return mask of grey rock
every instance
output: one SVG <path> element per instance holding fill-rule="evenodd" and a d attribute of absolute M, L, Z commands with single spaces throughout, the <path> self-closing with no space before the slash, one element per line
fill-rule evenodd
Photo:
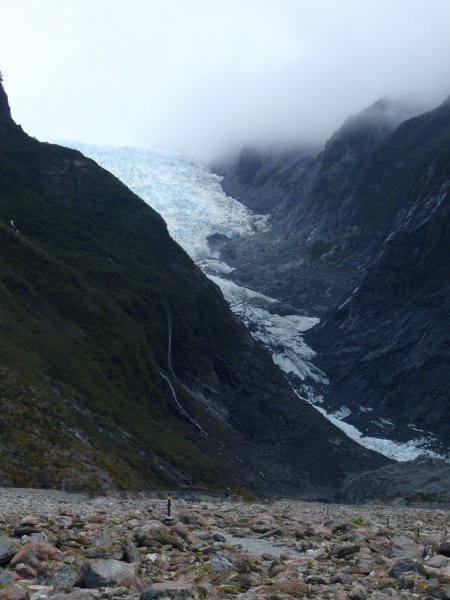
<path fill-rule="evenodd" d="M 411 558 L 402 558 L 397 560 L 389 571 L 389 576 L 391 577 L 398 578 L 402 576 L 406 573 L 424 573 L 424 568 Z"/>
<path fill-rule="evenodd" d="M 42 585 L 51 586 L 56 590 L 69 592 L 73 588 L 81 585 L 81 576 L 79 570 L 73 565 L 59 564 L 56 568 L 49 572 L 42 570 L 38 571 L 38 583 Z"/>
<path fill-rule="evenodd" d="M 438 554 L 428 559 L 425 564 L 426 566 L 436 568 L 443 568 L 447 566 L 449 561 L 448 560 L 444 555 L 440 554 Z"/>
<path fill-rule="evenodd" d="M 369 596 L 368 592 L 364 586 L 360 584 L 355 584 L 348 592 L 348 596 L 350 600 L 364 600 Z"/>
<path fill-rule="evenodd" d="M 217 571 L 221 571 L 229 569 L 233 569 L 238 571 L 241 573 L 245 573 L 249 571 L 249 567 L 247 563 L 240 557 L 232 554 L 228 552 L 220 552 L 215 555 L 210 559 L 209 563 L 210 567 Z"/>
<path fill-rule="evenodd" d="M 427 599 L 429 598 L 435 600 L 446 600 L 450 599 L 450 586 L 445 587 L 441 585 L 437 584 L 429 585 L 422 590 L 423 594 L 425 594 L 425 598 Z"/>
<path fill-rule="evenodd" d="M 324 578 L 320 576 L 316 575 L 312 575 L 312 576 L 306 578 L 306 583 L 312 585 L 322 585 L 326 584 L 326 582 Z"/>
<path fill-rule="evenodd" d="M 216 571 L 222 571 L 230 569 L 235 569 L 235 565 L 231 559 L 227 556 L 223 555 L 213 556 L 209 562 L 210 567 Z"/>
<path fill-rule="evenodd" d="M 14 583 L 16 579 L 14 572 L 7 570 L 0 569 L 0 586 L 2 586 Z"/>
<path fill-rule="evenodd" d="M 130 540 L 126 540 L 122 542 L 123 558 L 126 562 L 133 564 L 140 564 L 140 556 L 138 551 L 134 543 Z"/>
<path fill-rule="evenodd" d="M 425 553 L 425 549 L 423 545 L 417 542 L 413 539 L 405 536 L 398 536 L 391 539 L 385 554 L 389 558 L 423 558 Z"/>
<path fill-rule="evenodd" d="M 226 539 L 222 534 L 218 533 L 214 533 L 212 536 L 213 540 L 217 541 L 218 542 L 225 542 L 226 540 Z"/>
<path fill-rule="evenodd" d="M 15 540 L 7 537 L 0 537 L 0 565 L 4 565 L 9 563 L 12 558 L 16 553 L 21 545 Z"/>
<path fill-rule="evenodd" d="M 124 586 L 128 588 L 132 587 L 136 585 L 135 566 L 128 563 L 110 559 L 100 560 L 91 563 L 85 562 L 81 568 L 81 576 L 84 586 L 90 588 L 96 588 L 110 586 Z"/>
<path fill-rule="evenodd" d="M 339 546 L 335 548 L 331 551 L 332 556 L 337 557 L 335 558 L 341 559 L 349 557 L 359 552 L 361 548 L 360 547 L 359 545 L 351 545 L 349 546 Z"/>
<path fill-rule="evenodd" d="M 140 600 L 183 600 L 198 599 L 199 597 L 196 587 L 191 584 L 175 583 L 156 583 L 146 590 L 140 595 Z"/>
<path fill-rule="evenodd" d="M 148 524 L 138 529 L 135 533 L 135 539 L 138 546 L 157 546 L 170 545 L 180 550 L 184 550 L 183 544 L 164 527 L 159 526 L 155 526 L 152 524 Z"/>
<path fill-rule="evenodd" d="M 284 535 L 283 530 L 280 528 L 276 528 L 278 529 L 273 529 L 262 534 L 257 536 L 258 539 L 262 539 L 270 537 L 275 536 L 279 537 Z"/>

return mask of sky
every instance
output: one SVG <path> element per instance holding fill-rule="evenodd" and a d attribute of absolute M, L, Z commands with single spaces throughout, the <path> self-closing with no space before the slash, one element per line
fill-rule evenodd
<path fill-rule="evenodd" d="M 450 0 L 0 0 L 0 66 L 14 119 L 30 134 L 42 140 L 65 139 L 91 143 L 161 148 L 207 159 L 247 145 L 284 144 L 297 145 L 322 144 L 348 115 L 356 113 L 383 96 L 418 98 L 427 108 L 438 104 L 450 95 Z"/>

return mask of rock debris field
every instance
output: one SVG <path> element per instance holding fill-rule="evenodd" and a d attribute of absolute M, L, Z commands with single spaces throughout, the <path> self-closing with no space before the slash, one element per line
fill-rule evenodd
<path fill-rule="evenodd" d="M 343 600 L 450 599 L 450 513 L 446 510 L 407 507 L 330 505 L 297 501 L 249 502 L 189 494 L 172 499 L 172 518 L 168 519 L 166 497 L 96 497 L 41 490 L 0 489 L 0 600 L 69 600 L 101 598 L 126 600 L 227 598 L 285 600 L 291 598 L 314 598 Z"/>

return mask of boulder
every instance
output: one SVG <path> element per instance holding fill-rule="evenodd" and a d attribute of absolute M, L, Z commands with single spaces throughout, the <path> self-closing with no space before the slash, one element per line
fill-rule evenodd
<path fill-rule="evenodd" d="M 428 559 L 425 564 L 428 567 L 436 568 L 438 569 L 443 568 L 447 566 L 449 562 L 447 558 L 444 556 L 440 554 L 438 554 Z"/>
<path fill-rule="evenodd" d="M 390 577 L 399 578 L 406 573 L 419 573 L 424 574 L 424 570 L 423 566 L 418 563 L 410 558 L 402 558 L 397 560 L 391 568 L 388 573 Z"/>
<path fill-rule="evenodd" d="M 185 600 L 198 599 L 199 597 L 196 586 L 190 584 L 180 583 L 156 583 L 140 594 L 140 600 Z"/>
<path fill-rule="evenodd" d="M 18 585 L 11 585 L 0 589 L 0 600 L 29 600 L 29 595 L 28 591 L 24 588 Z"/>
<path fill-rule="evenodd" d="M 385 554 L 389 558 L 423 558 L 425 554 L 425 548 L 422 544 L 417 542 L 413 539 L 405 536 L 398 536 L 391 539 Z"/>
<path fill-rule="evenodd" d="M 20 544 L 15 540 L 11 538 L 5 537 L 0 537 L 0 565 L 4 565 L 9 563 L 10 561 L 20 548 Z"/>
<path fill-rule="evenodd" d="M 359 545 L 350 545 L 346 546 L 337 546 L 331 550 L 331 555 L 339 559 L 343 559 L 348 558 L 359 552 L 361 548 Z"/>
<path fill-rule="evenodd" d="M 112 587 L 123 586 L 129 588 L 140 587 L 135 574 L 135 565 L 112 559 L 103 559 L 98 561 L 82 563 L 81 572 L 82 582 L 86 588 Z"/>
<path fill-rule="evenodd" d="M 81 578 L 79 570 L 74 565 L 58 564 L 55 569 L 49 571 L 43 570 L 38 571 L 38 583 L 42 585 L 51 586 L 56 590 L 63 591 L 71 591 L 73 587 L 81 585 Z"/>
<path fill-rule="evenodd" d="M 225 571 L 223 570 L 233 569 L 241 573 L 246 573 L 250 571 L 249 563 L 242 557 L 233 555 L 229 552 L 219 552 L 211 558 L 209 562 L 209 566 L 216 571 Z"/>
<path fill-rule="evenodd" d="M 34 542 L 29 542 L 22 546 L 18 552 L 13 557 L 10 562 L 11 567 L 15 567 L 17 564 L 22 563 L 28 564 L 34 567 L 38 567 L 38 561 L 57 560 L 61 559 L 62 555 L 61 551 L 56 548 L 55 547 L 45 543 L 32 541 Z"/>
<path fill-rule="evenodd" d="M 10 584 L 15 583 L 17 579 L 14 572 L 7 570 L 0 569 L 0 586 L 2 586 Z"/>
<path fill-rule="evenodd" d="M 273 529 L 261 534 L 257 536 L 257 539 L 261 539 L 268 538 L 274 536 L 278 536 L 276 537 L 282 536 L 284 535 L 283 530 L 280 528 L 276 528 L 278 529 Z"/>
<path fill-rule="evenodd" d="M 130 540 L 126 540 L 122 542 L 123 560 L 131 564 L 140 564 L 140 558 L 139 553 L 134 543 Z"/>
<path fill-rule="evenodd" d="M 167 528 L 151 524 L 149 525 L 145 525 L 137 530 L 135 533 L 135 539 L 138 546 L 155 547 L 166 545 L 170 545 L 183 552 L 184 546 L 180 540 L 170 533 L 171 532 Z"/>

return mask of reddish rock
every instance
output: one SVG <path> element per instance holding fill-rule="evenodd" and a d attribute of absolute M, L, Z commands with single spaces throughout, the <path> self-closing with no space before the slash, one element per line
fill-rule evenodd
<path fill-rule="evenodd" d="M 10 566 L 14 568 L 17 564 L 22 563 L 28 564 L 32 566 L 37 566 L 36 560 L 37 561 L 56 560 L 61 559 L 62 555 L 61 551 L 51 545 L 41 542 L 28 542 L 15 554 L 10 563 Z"/>

